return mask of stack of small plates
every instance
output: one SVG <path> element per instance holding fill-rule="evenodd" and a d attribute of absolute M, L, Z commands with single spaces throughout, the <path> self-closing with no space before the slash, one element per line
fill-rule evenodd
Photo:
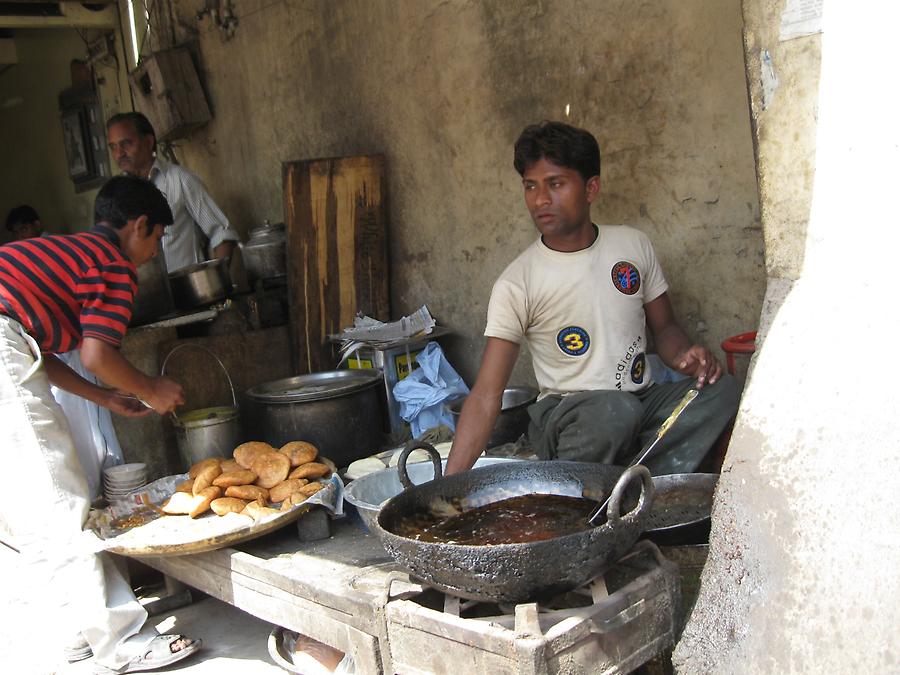
<path fill-rule="evenodd" d="M 107 501 L 112 501 L 120 499 L 129 493 L 147 484 L 147 469 L 145 463 L 128 463 L 107 468 L 103 472 L 103 488 Z"/>

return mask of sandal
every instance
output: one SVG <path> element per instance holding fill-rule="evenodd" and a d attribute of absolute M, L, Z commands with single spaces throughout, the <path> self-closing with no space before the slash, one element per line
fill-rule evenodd
<path fill-rule="evenodd" d="M 105 675 L 152 671 L 170 665 L 183 659 L 199 650 L 202 644 L 200 639 L 195 640 L 179 634 L 169 634 L 155 636 L 146 647 L 143 654 L 135 657 L 124 666 L 118 669 L 111 669 L 103 667 L 95 673 Z M 171 650 L 172 644 L 180 639 L 191 640 L 190 644 L 175 652 Z"/>

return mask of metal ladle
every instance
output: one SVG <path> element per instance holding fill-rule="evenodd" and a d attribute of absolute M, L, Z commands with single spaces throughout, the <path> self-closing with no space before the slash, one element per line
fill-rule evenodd
<path fill-rule="evenodd" d="M 627 465 L 626 469 L 638 464 L 641 464 L 673 425 L 675 421 L 685 409 L 697 396 L 699 392 L 695 389 L 689 389 L 669 416 L 662 424 L 659 429 L 655 438 L 646 449 L 641 452 Z M 597 525 L 600 518 L 606 509 L 610 501 L 611 493 L 604 501 L 588 518 L 588 523 L 593 526 Z"/>

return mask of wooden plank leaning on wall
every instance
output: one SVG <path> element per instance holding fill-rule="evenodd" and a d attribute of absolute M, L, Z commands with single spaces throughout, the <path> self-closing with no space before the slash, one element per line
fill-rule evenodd
<path fill-rule="evenodd" d="M 386 322 L 390 317 L 387 198 L 384 155 L 294 161 L 283 163 L 283 180 L 289 309 L 289 329 L 294 373 L 301 374 L 332 370 L 336 364 L 336 350 L 326 337 L 351 324 L 357 311 Z"/>

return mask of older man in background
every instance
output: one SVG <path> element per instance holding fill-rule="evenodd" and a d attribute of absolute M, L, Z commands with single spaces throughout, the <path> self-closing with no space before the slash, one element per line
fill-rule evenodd
<path fill-rule="evenodd" d="M 139 112 L 128 112 L 114 115 L 107 122 L 108 145 L 114 159 L 123 172 L 151 180 L 165 196 L 174 216 L 174 225 L 168 228 L 162 240 L 163 251 L 168 272 L 173 272 L 184 267 L 213 258 L 229 258 L 240 238 L 221 210 L 211 198 L 200 178 L 181 166 L 164 161 L 157 156 L 156 134 L 149 120 Z"/>

